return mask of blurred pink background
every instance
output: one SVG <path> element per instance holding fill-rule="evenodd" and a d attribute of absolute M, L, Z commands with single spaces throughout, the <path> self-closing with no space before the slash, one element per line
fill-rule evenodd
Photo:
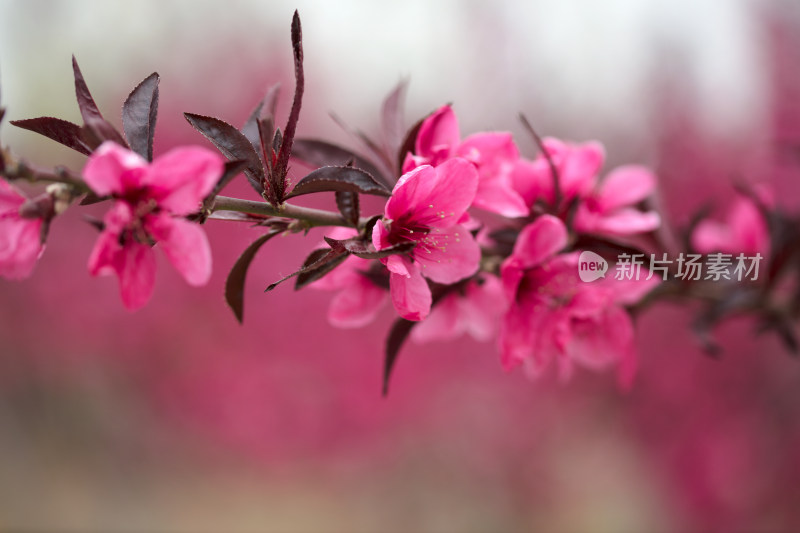
<path fill-rule="evenodd" d="M 330 293 L 310 290 L 294 293 L 289 283 L 266 295 L 262 288 L 295 269 L 321 236 L 276 238 L 263 249 L 249 272 L 244 326 L 238 326 L 222 297 L 225 276 L 239 254 L 260 233 L 244 225 L 219 221 L 206 226 L 214 251 L 214 277 L 207 288 L 192 289 L 160 258 L 155 297 L 145 309 L 132 314 L 122 308 L 115 278 L 90 279 L 85 265 L 96 234 L 75 208 L 54 222 L 47 249 L 31 280 L 0 283 L 0 529 L 40 531 L 611 531 L 796 531 L 800 526 L 800 369 L 773 338 L 755 336 L 747 319 L 729 321 L 716 331 L 726 351 L 719 361 L 703 355 L 689 330 L 692 310 L 660 303 L 637 319 L 640 373 L 631 393 L 618 392 L 613 375 L 582 372 L 567 386 L 502 372 L 494 346 L 469 340 L 405 346 L 387 399 L 380 397 L 383 341 L 393 316 L 387 307 L 378 322 L 358 331 L 335 330 L 325 320 Z M 182 111 L 213 115 L 239 126 L 270 84 L 282 81 L 279 121 L 285 120 L 292 82 L 289 25 L 295 6 L 303 20 L 307 88 L 299 135 L 350 142 L 327 115 L 332 110 L 351 125 L 376 133 L 380 100 L 402 76 L 410 76 L 408 123 L 446 102 L 453 102 L 464 131 L 512 129 L 527 156 L 535 152 L 515 117 L 523 110 L 541 133 L 578 141 L 595 138 L 607 144 L 609 168 L 628 161 L 650 165 L 659 173 L 666 212 L 679 225 L 708 200 L 723 211 L 735 179 L 771 184 L 783 206 L 800 209 L 800 10 L 791 1 L 687 1 L 440 2 L 407 1 L 395 6 L 363 2 L 156 2 L 37 1 L 0 3 L 0 58 L 3 100 L 10 120 L 50 115 L 77 121 L 69 58 L 74 53 L 105 116 L 118 124 L 121 102 L 132 87 L 155 69 L 162 76 L 156 154 L 178 144 L 206 142 L 183 121 Z M 4 123 L 1 142 L 34 161 L 80 169 L 84 158 Z M 225 193 L 254 197 L 243 181 Z"/>

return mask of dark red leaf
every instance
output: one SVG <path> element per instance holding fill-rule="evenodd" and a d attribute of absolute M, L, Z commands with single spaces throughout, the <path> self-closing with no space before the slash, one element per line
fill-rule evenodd
<path fill-rule="evenodd" d="M 253 242 L 248 247 L 237 260 L 230 272 L 227 278 L 225 288 L 225 295 L 226 301 L 233 311 L 238 321 L 243 323 L 244 299 L 244 289 L 247 273 L 251 263 L 259 249 L 268 241 L 275 236 L 281 233 L 281 231 L 272 231 L 263 235 Z"/>
<path fill-rule="evenodd" d="M 73 54 L 72 63 L 75 83 L 76 97 L 84 123 L 88 124 L 93 119 L 103 119 L 102 115 L 93 99 L 75 58 Z"/>
<path fill-rule="evenodd" d="M 356 140 L 365 153 L 375 161 L 379 163 L 382 168 L 380 175 L 389 175 L 393 174 L 393 157 L 385 152 L 384 148 L 370 138 L 370 137 L 360 130 L 351 128 L 339 117 L 335 114 L 331 112 L 330 116 L 342 129 Z"/>
<path fill-rule="evenodd" d="M 400 147 L 403 141 L 404 127 L 404 106 L 406 93 L 408 86 L 408 79 L 402 79 L 387 96 L 384 101 L 382 107 L 382 126 L 387 146 L 391 153 L 395 153 Z"/>
<path fill-rule="evenodd" d="M 228 183 L 241 172 L 243 172 L 247 164 L 245 161 L 238 160 L 234 161 L 227 161 L 224 166 L 224 171 L 211 193 L 208 195 L 207 199 L 212 199 L 217 196 Z"/>
<path fill-rule="evenodd" d="M 360 217 L 360 212 L 359 197 L 357 193 L 350 191 L 336 191 L 335 196 L 337 206 L 344 219 L 349 222 L 352 226 L 357 227 Z"/>
<path fill-rule="evenodd" d="M 327 249 L 321 249 L 321 251 L 315 250 L 304 263 L 302 267 L 293 273 L 269 285 L 265 290 L 265 292 L 271 291 L 280 284 L 293 277 L 300 276 L 295 286 L 295 291 L 314 281 L 322 277 L 346 259 L 348 254 L 343 247 Z"/>
<path fill-rule="evenodd" d="M 286 175 L 288 167 L 288 163 L 292 150 L 293 141 L 298 123 L 304 89 L 302 34 L 301 24 L 298 12 L 295 10 L 291 27 L 291 37 L 293 50 L 296 86 L 292 105 L 282 137 L 281 146 L 277 156 L 277 161 L 275 165 L 275 172 L 270 173 L 269 177 L 278 203 L 283 203 L 286 186 Z"/>
<path fill-rule="evenodd" d="M 104 231 L 105 227 L 104 221 L 93 216 L 84 214 L 82 218 L 99 232 Z"/>
<path fill-rule="evenodd" d="M 102 118 L 93 118 L 88 119 L 81 129 L 81 135 L 85 142 L 92 150 L 96 149 L 99 145 L 106 141 L 111 141 L 124 147 L 129 148 L 128 144 L 122 136 L 109 122 Z"/>
<path fill-rule="evenodd" d="M 20 128 L 40 134 L 85 155 L 91 155 L 91 150 L 86 144 L 82 137 L 81 131 L 81 127 L 76 124 L 67 121 L 52 117 L 40 117 L 31 119 L 11 121 L 11 124 Z"/>
<path fill-rule="evenodd" d="M 318 167 L 329 166 L 339 166 L 346 165 L 349 161 L 353 161 L 353 166 L 365 170 L 389 189 L 389 183 L 381 170 L 374 164 L 367 159 L 347 149 L 325 141 L 310 139 L 299 139 L 294 142 L 292 157 L 312 166 Z"/>
<path fill-rule="evenodd" d="M 423 121 L 428 118 L 430 114 L 421 119 L 408 130 L 397 154 L 397 165 L 398 175 L 402 174 L 403 164 L 408 153 L 415 153 L 416 140 Z"/>
<path fill-rule="evenodd" d="M 320 257 L 315 257 L 318 255 L 313 252 L 306 261 L 317 259 L 298 273 L 297 279 L 295 285 L 295 290 L 301 289 L 307 285 L 323 277 L 344 261 L 347 257 L 347 253 L 342 250 L 329 250 L 321 249 L 325 254 Z"/>
<path fill-rule="evenodd" d="M 252 112 L 245 123 L 240 130 L 249 140 L 258 153 L 261 149 L 261 145 L 259 133 L 259 126 L 258 122 L 266 120 L 272 127 L 268 128 L 270 138 L 274 127 L 274 120 L 276 107 L 280 84 L 274 84 L 268 91 L 265 97 L 258 104 Z"/>
<path fill-rule="evenodd" d="M 386 344 L 384 365 L 382 393 L 384 397 L 388 395 L 388 391 L 391 377 L 399 352 L 408 336 L 417 322 L 407 320 L 400 318 L 394 322 L 387 338 Z"/>
<path fill-rule="evenodd" d="M 351 167 L 323 167 L 311 172 L 297 183 L 290 194 L 285 197 L 288 198 L 312 193 L 328 191 L 348 191 L 387 197 L 392 194 L 385 187 L 374 180 L 370 174 L 363 170 Z"/>
<path fill-rule="evenodd" d="M 158 73 L 153 73 L 133 89 L 123 104 L 122 117 L 124 132 L 131 149 L 149 161 L 153 160 L 153 144 L 159 97 L 159 90 L 158 85 L 160 79 Z"/>
<path fill-rule="evenodd" d="M 241 160 L 247 162 L 244 172 L 253 188 L 260 194 L 264 191 L 264 172 L 260 159 L 249 140 L 241 132 L 231 125 L 219 119 L 190 113 L 184 113 L 185 117 L 190 124 L 217 147 L 224 156 L 232 161 Z"/>

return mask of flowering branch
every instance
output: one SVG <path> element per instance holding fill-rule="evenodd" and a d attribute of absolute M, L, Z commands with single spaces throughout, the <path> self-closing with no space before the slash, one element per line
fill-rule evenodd
<path fill-rule="evenodd" d="M 335 292 L 328 315 L 336 327 L 364 327 L 389 300 L 398 315 L 386 342 L 384 393 L 406 338 L 423 342 L 469 334 L 481 341 L 495 340 L 504 369 L 522 367 L 533 379 L 552 369 L 566 381 L 579 366 L 594 370 L 615 369 L 621 386 L 629 387 L 636 372 L 634 317 L 650 304 L 668 299 L 703 305 L 692 326 L 709 354 L 718 352 L 711 328 L 729 316 L 742 313 L 755 319 L 760 331 L 773 331 L 793 354 L 799 350 L 793 326 L 800 315 L 800 221 L 776 208 L 768 190 L 742 190 L 726 221 L 715 221 L 700 213 L 679 239 L 652 201 L 658 179 L 649 169 L 635 165 L 621 166 L 600 177 L 606 152 L 599 142 L 576 144 L 539 136 L 522 114 L 522 122 L 541 153 L 531 160 L 521 155 L 510 132 L 479 132 L 462 138 L 453 108 L 446 104 L 406 129 L 403 118 L 404 82 L 389 94 L 382 106 L 383 135 L 379 141 L 353 130 L 368 156 L 319 139 L 295 139 L 305 87 L 301 23 L 295 11 L 291 35 L 296 87 L 285 130 L 274 127 L 277 90 L 273 87 L 241 128 L 205 114 L 185 113 L 186 121 L 217 148 L 180 147 L 154 158 L 153 143 L 158 108 L 159 76 L 153 72 L 132 90 L 122 106 L 123 135 L 100 114 L 74 57 L 73 68 L 81 125 L 50 117 L 13 121 L 13 125 L 46 136 L 89 157 L 80 175 L 61 167 L 44 171 L 15 158 L 8 149 L 0 154 L 0 276 L 17 279 L 29 276 L 44 250 L 49 224 L 80 196 L 82 204 L 105 202 L 110 206 L 102 221 L 94 221 L 101 234 L 88 258 L 91 275 L 117 275 L 123 304 L 132 310 L 147 304 L 155 285 L 155 250 L 161 250 L 190 286 L 204 285 L 211 275 L 211 248 L 201 224 L 214 219 L 250 222 L 260 232 L 232 267 L 225 285 L 225 299 L 239 322 L 244 318 L 245 277 L 257 252 L 276 236 L 326 226 L 325 244 L 311 253 L 295 272 L 269 284 L 266 290 L 293 279 L 296 289 L 311 287 Z M 241 173 L 264 202 L 219 195 Z M 332 195 L 339 212 L 297 206 L 287 202 L 297 196 Z M 315 168 L 290 187 L 286 177 L 292 158 Z M 41 195 L 29 199 L 8 182 L 51 183 Z M 386 199 L 380 213 L 362 213 L 361 195 Z M 497 215 L 486 221 L 481 212 Z"/>

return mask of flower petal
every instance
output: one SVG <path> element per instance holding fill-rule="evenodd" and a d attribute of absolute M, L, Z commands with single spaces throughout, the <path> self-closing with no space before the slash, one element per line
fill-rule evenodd
<path fill-rule="evenodd" d="M 479 182 L 475 198 L 473 204 L 476 207 L 511 218 L 523 217 L 529 215 L 529 210 L 528 206 L 519 193 L 516 192 L 506 180 L 497 179 L 490 181 L 483 180 Z"/>
<path fill-rule="evenodd" d="M 156 265 L 154 253 L 149 245 L 138 243 L 132 243 L 122 248 L 116 258 L 115 268 L 119 277 L 121 296 L 125 307 L 130 310 L 135 310 L 145 305 L 151 297 L 154 289 Z"/>
<path fill-rule="evenodd" d="M 652 193 L 656 185 L 655 175 L 648 169 L 642 166 L 634 165 L 627 165 L 615 169 L 609 173 L 601 183 L 595 197 L 599 207 L 604 212 L 608 212 L 618 208 L 635 204 L 643 200 Z"/>
<path fill-rule="evenodd" d="M 520 195 L 527 206 L 533 206 L 537 200 L 542 199 L 549 204 L 553 203 L 555 199 L 554 190 L 554 183 L 548 162 L 542 156 L 533 161 L 523 159 L 519 159 L 514 165 L 510 173 L 510 177 L 511 183 L 515 191 Z"/>
<path fill-rule="evenodd" d="M 328 319 L 333 326 L 343 328 L 358 328 L 364 326 L 373 321 L 386 300 L 387 294 L 385 290 L 378 287 L 368 279 L 359 275 L 359 279 L 338 293 L 332 300 L 328 312 Z"/>
<path fill-rule="evenodd" d="M 455 225 L 473 202 L 477 190 L 479 178 L 476 167 L 462 158 L 453 158 L 435 168 L 428 166 L 419 167 L 401 177 L 394 189 L 392 196 L 387 203 L 385 210 L 386 217 L 395 221 L 402 221 L 416 226 L 447 227 Z"/>
<path fill-rule="evenodd" d="M 567 353 L 571 359 L 591 369 L 600 370 L 619 363 L 633 351 L 633 327 L 630 317 L 626 311 L 616 306 L 609 306 L 598 318 L 574 319 L 571 323 L 571 335 L 566 347 Z"/>
<path fill-rule="evenodd" d="M 485 167 L 496 169 L 501 163 L 514 161 L 519 158 L 519 151 L 515 144 L 511 133 L 505 132 L 483 132 L 470 135 L 459 145 L 456 155 L 467 159 L 480 167 Z"/>
<path fill-rule="evenodd" d="M 566 246 L 568 237 L 566 228 L 561 220 L 551 215 L 542 215 L 533 222 L 525 227 L 520 233 L 515 244 L 512 257 L 518 260 L 522 268 L 531 268 L 540 264 L 561 250 Z"/>
<path fill-rule="evenodd" d="M 492 275 L 486 275 L 481 278 L 482 283 L 473 282 L 467 285 L 465 292 L 465 297 L 460 300 L 460 313 L 462 328 L 474 338 L 479 341 L 488 341 L 497 333 L 500 317 L 507 311 L 508 305 L 500 279 Z"/>
<path fill-rule="evenodd" d="M 717 221 L 705 219 L 699 222 L 691 237 L 692 247 L 700 253 L 721 252 L 728 252 L 730 249 L 730 243 L 734 240 L 730 229 L 727 225 Z"/>
<path fill-rule="evenodd" d="M 442 229 L 436 228 L 418 242 L 417 246 L 412 253 L 413 257 L 421 267 L 424 275 L 435 282 L 449 284 L 468 277 L 475 273 L 478 269 L 481 255 L 480 247 L 468 230 L 462 226 L 455 226 L 450 228 Z"/>
<path fill-rule="evenodd" d="M 119 281 L 121 297 L 126 308 L 132 311 L 141 307 L 150 299 L 154 288 L 156 263 L 151 246 L 129 239 L 124 246 L 120 243 L 122 233 L 132 218 L 129 206 L 123 202 L 116 202 L 114 206 L 104 217 L 105 229 L 99 236 L 91 253 L 88 263 L 89 273 L 93 276 L 117 274 Z"/>
<path fill-rule="evenodd" d="M 194 147 L 184 147 L 171 150 L 154 161 L 149 168 L 145 180 L 161 207 L 177 215 L 185 215 L 197 211 L 200 203 L 211 191 L 223 173 L 224 165 L 222 158 L 216 153 L 204 148 Z"/>
<path fill-rule="evenodd" d="M 0 216 L 9 215 L 18 216 L 18 211 L 20 207 L 25 201 L 25 197 L 13 186 L 4 180 L 0 178 Z"/>
<path fill-rule="evenodd" d="M 44 249 L 41 239 L 42 219 L 22 219 L 17 216 L 0 216 L 0 256 L 0 277 L 15 280 L 23 279 L 29 277 Z"/>
<path fill-rule="evenodd" d="M 99 196 L 105 196 L 111 194 L 124 194 L 124 192 L 140 188 L 143 184 L 144 177 L 147 171 L 148 162 L 137 154 L 111 141 L 106 141 L 92 153 L 85 166 L 82 175 L 89 187 Z"/>
<path fill-rule="evenodd" d="M 201 286 L 206 284 L 210 278 L 212 261 L 210 247 L 205 232 L 199 225 L 180 218 L 175 218 L 164 213 L 149 217 L 145 221 L 145 227 L 163 250 L 171 263 L 191 286 Z"/>
<path fill-rule="evenodd" d="M 417 343 L 425 343 L 438 340 L 451 340 L 457 338 L 463 331 L 460 314 L 459 295 L 452 293 L 440 300 L 437 305 L 432 308 L 428 317 L 413 328 L 411 332 L 411 336 Z"/>
<path fill-rule="evenodd" d="M 629 235 L 649 232 L 658 228 L 661 222 L 660 215 L 654 211 L 643 212 L 633 208 L 622 208 L 605 215 L 590 211 L 581 205 L 576 213 L 574 224 L 576 231 L 584 233 L 590 233 L 610 235 Z"/>
<path fill-rule="evenodd" d="M 425 319 L 430 312 L 432 298 L 430 290 L 427 283 L 420 273 L 418 268 L 414 268 L 408 276 L 399 275 L 394 273 L 390 274 L 390 289 L 393 305 L 402 318 L 413 321 L 417 321 Z"/>
<path fill-rule="evenodd" d="M 423 121 L 416 139 L 416 155 L 428 158 L 448 157 L 451 151 L 460 141 L 460 136 L 457 118 L 449 104 L 440 108 Z"/>
<path fill-rule="evenodd" d="M 564 198 L 568 199 L 578 195 L 582 195 L 590 189 L 605 159 L 605 151 L 602 144 L 594 141 L 590 141 L 570 148 L 562 157 L 559 168 L 560 185 Z"/>

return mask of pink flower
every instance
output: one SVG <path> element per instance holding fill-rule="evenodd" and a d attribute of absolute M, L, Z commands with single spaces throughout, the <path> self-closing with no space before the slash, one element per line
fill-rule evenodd
<path fill-rule="evenodd" d="M 635 303 L 651 289 L 657 281 L 619 281 L 611 278 L 589 283 L 580 281 L 578 274 L 578 252 L 558 254 L 567 244 L 567 232 L 563 223 L 553 216 L 543 215 L 524 228 L 520 234 L 512 254 L 503 264 L 501 270 L 503 285 L 512 304 L 503 321 L 499 342 L 503 366 L 508 370 L 522 363 L 530 376 L 537 377 L 552 363 L 557 365 L 562 380 L 571 377 L 575 363 L 598 371 L 617 364 L 621 384 L 628 386 L 632 381 L 636 367 L 633 325 L 630 317 L 622 306 Z"/>
<path fill-rule="evenodd" d="M 402 171 L 407 172 L 418 166 L 425 164 L 436 166 L 454 157 L 465 158 L 474 164 L 478 171 L 479 181 L 474 201 L 474 206 L 509 217 L 518 217 L 527 216 L 530 211 L 512 185 L 511 172 L 519 157 L 519 153 L 510 133 L 504 132 L 494 132 L 476 133 L 461 141 L 457 118 L 449 105 L 445 105 L 423 121 L 416 139 L 415 154 L 407 154 Z"/>
<path fill-rule="evenodd" d="M 392 255 L 381 260 L 390 272 L 390 290 L 394 306 L 401 316 L 409 320 L 422 320 L 428 315 L 431 305 L 431 292 L 424 277 L 438 283 L 451 284 L 471 276 L 477 271 L 481 254 L 480 247 L 467 229 L 461 225 L 467 218 L 466 211 L 474 199 L 479 179 L 475 167 L 464 159 L 453 158 L 435 168 L 427 165 L 418 167 L 402 176 L 394 188 L 393 193 L 386 205 L 384 218 L 376 223 L 371 240 L 378 251 L 403 242 L 415 242 L 416 246 L 409 255 Z"/>
<path fill-rule="evenodd" d="M 743 195 L 738 195 L 729 211 L 725 222 L 721 222 L 705 219 L 698 224 L 692 235 L 692 245 L 700 253 L 719 252 L 733 254 L 741 253 L 754 255 L 759 252 L 764 256 L 768 256 L 770 244 L 769 233 L 766 221 L 753 200 Z M 773 204 L 771 194 L 764 189 L 757 191 L 765 205 Z"/>
<path fill-rule="evenodd" d="M 366 325 L 373 321 L 387 300 L 388 293 L 385 289 L 380 287 L 365 275 L 372 265 L 381 266 L 377 263 L 351 255 L 340 265 L 320 279 L 309 286 L 324 290 L 338 291 L 331 302 L 328 311 L 328 320 L 333 326 L 341 328 L 358 328 Z M 356 230 L 347 228 L 336 228 L 327 235 L 331 238 L 341 240 L 356 236 Z"/>
<path fill-rule="evenodd" d="M 577 196 L 582 196 L 590 191 L 606 157 L 604 147 L 598 142 L 592 141 L 581 144 L 569 144 L 555 138 L 544 138 L 543 144 L 557 172 L 563 202 L 568 201 Z M 550 163 L 543 153 L 532 161 L 520 159 L 514 167 L 511 177 L 514 188 L 523 199 L 527 205 L 531 206 L 540 198 L 552 205 L 556 198 L 553 178 Z"/>
<path fill-rule="evenodd" d="M 20 209 L 27 199 L 14 187 L 0 178 L 0 276 L 10 279 L 22 279 L 30 276 L 37 261 L 45 248 L 41 240 L 41 235 L 43 220 L 39 218 L 29 218 L 20 216 Z"/>
<path fill-rule="evenodd" d="M 159 243 L 168 259 L 190 285 L 197 286 L 206 284 L 211 274 L 211 259 L 210 248 L 204 231 L 199 226 L 180 217 L 197 211 L 203 198 L 210 193 L 223 171 L 223 163 L 220 157 L 211 151 L 200 148 L 177 148 L 158 158 L 151 165 L 137 154 L 111 142 L 106 142 L 93 153 L 84 169 L 83 176 L 90 188 L 100 196 L 112 195 L 116 202 L 104 218 L 105 226 L 89 258 L 89 270 L 92 276 L 114 274 L 118 275 L 123 303 L 130 310 L 136 309 L 144 305 L 152 295 L 155 279 L 155 259 L 152 249 L 153 243 Z"/>
<path fill-rule="evenodd" d="M 589 193 L 585 197 L 578 207 L 574 221 L 574 228 L 577 232 L 607 235 L 627 235 L 652 231 L 660 225 L 660 216 L 655 211 L 643 212 L 632 206 L 644 199 L 652 193 L 656 184 L 656 177 L 647 169 L 640 166 L 629 165 L 616 168 Z"/>
<path fill-rule="evenodd" d="M 478 341 L 487 341 L 493 338 L 499 327 L 500 319 L 508 306 L 500 279 L 492 275 L 486 274 L 478 278 L 471 280 L 461 289 L 453 291 L 442 299 L 432 310 L 427 319 L 415 326 L 411 333 L 413 339 L 421 343 L 437 340 L 452 340 L 464 334 L 468 334 Z"/>

